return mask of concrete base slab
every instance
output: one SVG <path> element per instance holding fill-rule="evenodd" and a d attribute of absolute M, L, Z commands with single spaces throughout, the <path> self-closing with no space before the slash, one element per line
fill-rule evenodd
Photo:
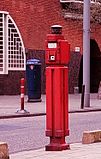
<path fill-rule="evenodd" d="M 9 159 L 9 156 L 8 147 L 7 143 L 3 142 L 0 142 L 0 159 Z"/>
<path fill-rule="evenodd" d="M 82 141 L 83 144 L 89 144 L 97 142 L 101 142 L 101 130 L 96 130 L 92 131 L 84 131 Z"/>

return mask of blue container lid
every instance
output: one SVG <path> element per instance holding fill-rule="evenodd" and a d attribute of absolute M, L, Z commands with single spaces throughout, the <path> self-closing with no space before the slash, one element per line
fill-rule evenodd
<path fill-rule="evenodd" d="M 38 59 L 31 59 L 27 60 L 27 63 L 25 64 L 30 65 L 41 65 L 41 61 Z"/>

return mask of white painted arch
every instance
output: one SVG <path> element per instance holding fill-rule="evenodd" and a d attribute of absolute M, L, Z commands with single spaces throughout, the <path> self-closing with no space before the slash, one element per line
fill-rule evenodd
<path fill-rule="evenodd" d="M 8 71 L 11 70 L 13 71 L 16 70 L 18 71 L 25 70 L 26 66 L 26 62 L 25 49 L 23 41 L 19 30 L 15 22 L 11 16 L 10 16 L 8 12 L 4 11 L 0 11 L 0 74 L 8 74 Z"/>

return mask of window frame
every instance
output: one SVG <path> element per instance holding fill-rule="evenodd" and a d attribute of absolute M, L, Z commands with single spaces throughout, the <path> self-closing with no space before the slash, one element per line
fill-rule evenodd
<path fill-rule="evenodd" d="M 0 43 L 1 41 L 0 47 L 2 47 L 0 57 L 3 57 L 0 59 L 1 61 L 0 66 L 2 66 L 0 71 L 0 74 L 8 74 L 8 70 L 13 71 L 18 70 L 16 71 L 21 71 L 26 69 L 26 60 L 25 49 L 23 41 L 19 30 L 15 22 L 11 16 L 10 16 L 8 12 L 4 11 L 0 11 L 1 19 L 2 19 L 0 24 L 1 24 L 2 28 L 1 26 L 1 39 Z M 17 40 L 16 39 L 16 44 L 14 45 L 13 54 L 13 58 L 15 57 L 15 59 L 13 60 L 12 58 L 10 59 L 10 55 L 9 52 L 12 51 L 12 48 L 10 48 L 10 43 L 9 41 L 11 37 L 9 36 L 9 32 L 8 34 L 10 28 L 9 26 L 9 22 L 10 20 L 13 26 L 14 26 L 13 29 L 15 29 L 14 35 L 13 33 L 11 34 L 10 35 L 13 35 L 13 41 L 16 38 Z M 15 51 L 17 47 L 18 40 L 19 37 L 19 42 L 20 45 L 18 47 L 18 51 L 17 49 L 18 55 L 16 52 L 16 57 L 15 55 Z M 9 62 L 10 64 L 10 60 L 14 62 L 13 67 L 10 67 Z M 16 34 L 18 37 L 18 38 L 15 37 Z M 14 41 L 11 42 L 14 44 Z M 18 60 L 17 58 L 18 56 Z M 3 63 L 2 61 L 3 59 Z M 15 61 L 16 59 L 16 63 Z"/>

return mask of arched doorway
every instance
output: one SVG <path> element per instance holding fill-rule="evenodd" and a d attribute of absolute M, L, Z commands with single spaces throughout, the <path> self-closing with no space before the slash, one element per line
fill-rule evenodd
<path fill-rule="evenodd" d="M 99 83 L 101 79 L 101 53 L 97 43 L 94 39 L 90 39 L 90 91 L 91 93 L 95 93 L 98 92 Z M 80 65 L 79 76 L 79 80 L 78 84 L 79 88 L 79 92 L 81 93 L 83 80 L 83 57 L 82 55 Z"/>

